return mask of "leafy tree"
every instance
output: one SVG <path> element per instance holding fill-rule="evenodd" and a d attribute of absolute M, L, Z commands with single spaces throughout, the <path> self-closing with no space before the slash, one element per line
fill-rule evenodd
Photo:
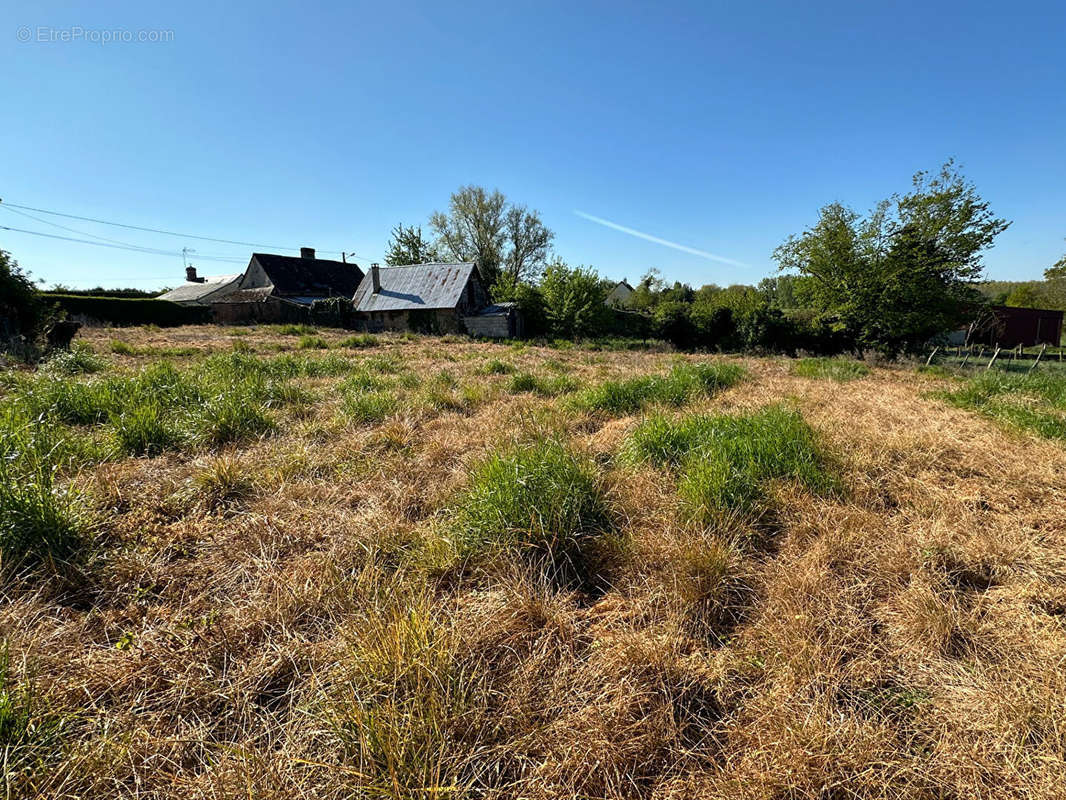
<path fill-rule="evenodd" d="M 611 312 L 605 302 L 606 294 L 603 282 L 593 269 L 581 267 L 571 268 L 559 259 L 548 264 L 544 271 L 539 287 L 544 300 L 549 333 L 557 337 L 574 338 L 599 335 L 608 329 Z"/>
<path fill-rule="evenodd" d="M 451 196 L 448 213 L 436 211 L 430 217 L 430 226 L 438 238 L 438 245 L 446 256 L 456 261 L 472 261 L 476 263 L 485 284 L 491 288 L 500 276 L 505 236 L 507 201 L 504 195 L 497 190 L 490 192 L 482 187 L 471 186 L 462 187 Z"/>
<path fill-rule="evenodd" d="M 659 302 L 656 306 L 653 313 L 653 331 L 656 337 L 669 341 L 679 348 L 690 349 L 695 346 L 695 329 L 690 317 L 691 304 L 679 299 L 667 299 Z"/>
<path fill-rule="evenodd" d="M 543 224 L 537 211 L 530 211 L 524 206 L 513 205 L 506 211 L 505 222 L 505 242 L 508 249 L 504 258 L 505 275 L 514 281 L 531 281 L 535 279 L 545 264 L 554 233 Z"/>
<path fill-rule="evenodd" d="M 538 287 L 530 283 L 517 280 L 505 273 L 491 290 L 491 297 L 495 303 L 512 302 L 516 303 L 522 315 L 525 336 L 534 337 L 548 333 L 548 323 L 543 295 Z"/>
<path fill-rule="evenodd" d="M 627 307 L 635 311 L 646 313 L 651 313 L 658 301 L 664 286 L 659 269 L 651 268 L 641 278 L 627 302 Z"/>
<path fill-rule="evenodd" d="M 933 336 L 963 322 L 969 306 L 980 301 L 971 285 L 981 274 L 981 254 L 1010 223 L 996 217 L 950 160 L 934 178 L 921 171 L 914 176 L 912 192 L 881 202 L 866 219 L 838 202 L 824 207 L 815 226 L 798 237 L 791 237 L 773 252 L 781 270 L 796 270 L 804 279 L 804 294 L 820 316 L 815 322 L 843 335 L 855 350 L 873 348 L 894 356 L 903 350 L 916 348 Z"/>
<path fill-rule="evenodd" d="M 1038 291 L 1031 285 L 1022 285 L 1017 287 L 1009 293 L 1005 299 L 1005 305 L 1015 307 L 1036 308 L 1040 306 L 1039 295 Z"/>
<path fill-rule="evenodd" d="M 40 334 L 48 319 L 49 311 L 30 277 L 6 251 L 0 250 L 0 336 L 22 335 L 32 339 Z"/>
<path fill-rule="evenodd" d="M 386 246 L 385 263 L 391 266 L 414 264 L 430 263 L 437 260 L 436 249 L 432 243 L 423 237 L 421 226 L 405 226 L 401 223 L 392 230 L 390 239 Z"/>

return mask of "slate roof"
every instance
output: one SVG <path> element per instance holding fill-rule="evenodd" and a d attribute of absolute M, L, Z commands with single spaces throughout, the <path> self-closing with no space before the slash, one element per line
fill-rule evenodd
<path fill-rule="evenodd" d="M 270 297 L 273 291 L 273 287 L 268 286 L 264 287 L 242 289 L 226 294 L 212 303 L 237 303 L 264 302 Z"/>
<path fill-rule="evenodd" d="M 207 277 L 204 282 L 193 282 L 185 283 L 161 295 L 158 299 L 174 302 L 195 302 L 223 288 L 228 284 L 234 283 L 241 278 L 241 274 L 223 276 Z"/>
<path fill-rule="evenodd" d="M 274 295 L 281 297 L 316 298 L 336 296 L 351 297 L 361 282 L 364 274 L 357 264 L 325 259 L 296 257 L 253 252 L 252 259 L 258 262 L 275 287 Z"/>
<path fill-rule="evenodd" d="M 434 263 L 380 268 L 381 292 L 373 293 L 372 279 L 369 275 L 360 284 L 353 297 L 355 309 L 360 312 L 413 310 L 452 309 L 458 306 L 464 289 L 475 267 L 474 262 L 459 263 Z"/>

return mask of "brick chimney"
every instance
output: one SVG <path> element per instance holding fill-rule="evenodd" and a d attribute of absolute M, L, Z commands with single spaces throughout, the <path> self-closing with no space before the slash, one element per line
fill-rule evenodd
<path fill-rule="evenodd" d="M 300 247 L 301 258 L 306 259 L 315 259 L 315 249 L 310 247 Z"/>
<path fill-rule="evenodd" d="M 197 270 L 195 266 L 186 266 L 186 279 L 188 282 L 199 283 L 204 283 L 206 279 L 197 275 Z"/>
<path fill-rule="evenodd" d="M 370 274 L 372 282 L 372 293 L 377 294 L 381 292 L 380 273 L 380 266 L 376 263 L 372 263 L 370 267 Z"/>

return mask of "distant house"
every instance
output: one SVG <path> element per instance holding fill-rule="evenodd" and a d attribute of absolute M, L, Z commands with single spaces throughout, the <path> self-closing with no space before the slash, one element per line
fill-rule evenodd
<path fill-rule="evenodd" d="M 186 282 L 179 286 L 159 296 L 158 299 L 169 301 L 188 306 L 193 305 L 207 305 L 216 300 L 220 299 L 237 288 L 241 274 L 211 277 L 198 277 L 196 267 L 186 267 Z"/>
<path fill-rule="evenodd" d="M 624 278 L 613 287 L 606 297 L 605 301 L 607 305 L 615 307 L 621 307 L 626 305 L 634 290 Z"/>
<path fill-rule="evenodd" d="M 314 248 L 303 247 L 299 257 L 254 253 L 234 290 L 210 302 L 216 321 L 224 323 L 247 322 L 271 322 L 303 320 L 313 301 L 335 298 L 351 298 L 365 275 L 356 264 L 316 258 Z"/>
<path fill-rule="evenodd" d="M 437 263 L 384 267 L 374 264 L 355 292 L 353 298 L 354 309 L 362 327 L 370 331 L 405 330 L 440 333 L 466 331 L 464 318 L 476 315 L 488 305 L 488 296 L 473 262 L 459 263 Z"/>

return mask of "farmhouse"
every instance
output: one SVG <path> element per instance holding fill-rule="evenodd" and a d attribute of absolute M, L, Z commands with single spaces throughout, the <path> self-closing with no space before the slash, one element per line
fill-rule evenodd
<path fill-rule="evenodd" d="M 211 302 L 215 321 L 223 323 L 303 321 L 312 302 L 334 298 L 351 298 L 365 275 L 356 264 L 316 258 L 314 248 L 303 247 L 299 257 L 254 253 L 234 290 Z"/>
<path fill-rule="evenodd" d="M 361 327 L 374 332 L 388 330 L 400 331 L 409 330 L 435 333 L 462 332 L 466 329 L 465 318 L 476 316 L 488 304 L 488 298 L 474 262 L 459 263 L 435 263 L 388 267 L 373 264 L 353 296 L 354 308 Z"/>
<path fill-rule="evenodd" d="M 186 283 L 160 295 L 158 299 L 177 303 L 184 306 L 201 305 L 207 305 L 221 298 L 237 289 L 241 274 L 211 277 L 199 277 L 195 267 L 190 266 L 186 268 Z"/>
<path fill-rule="evenodd" d="M 623 279 L 612 288 L 605 300 L 606 304 L 613 307 L 618 307 L 625 306 L 633 292 L 633 288 L 628 284 L 627 280 Z"/>

